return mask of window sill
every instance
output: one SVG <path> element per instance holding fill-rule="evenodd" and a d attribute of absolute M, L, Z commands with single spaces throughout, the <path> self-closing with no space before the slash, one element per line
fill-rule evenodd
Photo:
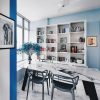
<path fill-rule="evenodd" d="M 27 59 L 23 59 L 25 60 L 18 61 L 17 64 L 17 71 L 18 71 L 23 68 L 25 68 L 25 64 L 27 63 Z"/>

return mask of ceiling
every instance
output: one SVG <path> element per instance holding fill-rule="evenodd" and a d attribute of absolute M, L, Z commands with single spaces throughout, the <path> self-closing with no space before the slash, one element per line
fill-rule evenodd
<path fill-rule="evenodd" d="M 62 0 L 17 0 L 17 12 L 18 12 L 24 16 L 31 21 L 33 21 L 40 20 L 46 18 L 50 18 L 58 16 L 62 16 L 63 15 L 75 13 L 89 10 L 100 8 L 100 0 L 69 0 L 69 3 L 64 5 L 66 6 L 61 8 L 59 5 L 59 2 Z"/>

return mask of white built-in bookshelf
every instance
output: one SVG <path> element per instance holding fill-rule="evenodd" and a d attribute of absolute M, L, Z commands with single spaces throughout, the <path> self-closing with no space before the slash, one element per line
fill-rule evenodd
<path fill-rule="evenodd" d="M 85 66 L 87 65 L 86 60 L 87 62 L 86 57 L 86 22 L 84 21 L 80 21 L 78 22 L 73 22 L 66 24 L 49 25 L 45 27 L 41 27 L 37 28 L 37 43 L 39 43 L 41 47 L 41 55 L 42 59 L 45 59 L 46 61 L 50 61 L 62 63 L 69 63 L 74 65 Z"/>

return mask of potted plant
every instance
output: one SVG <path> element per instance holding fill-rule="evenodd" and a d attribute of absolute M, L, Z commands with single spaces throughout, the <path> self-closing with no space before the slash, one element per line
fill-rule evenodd
<path fill-rule="evenodd" d="M 40 54 L 40 52 L 41 48 L 39 44 L 35 43 L 27 42 L 28 43 L 24 43 L 21 48 L 18 49 L 18 52 L 27 54 L 28 56 L 29 64 L 31 64 L 31 59 L 32 61 L 31 57 L 33 53 L 36 53 L 38 57 Z"/>

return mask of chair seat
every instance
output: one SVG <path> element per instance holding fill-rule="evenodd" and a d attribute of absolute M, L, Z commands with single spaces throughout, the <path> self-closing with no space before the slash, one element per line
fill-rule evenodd
<path fill-rule="evenodd" d="M 34 83 L 41 84 L 43 81 L 43 77 L 35 76 L 30 80 L 33 81 Z M 47 79 L 49 78 L 45 78 L 45 81 L 49 80 Z"/>
<path fill-rule="evenodd" d="M 30 80 L 33 81 L 34 83 L 41 84 L 43 82 L 43 78 L 41 77 L 35 76 Z"/>
<path fill-rule="evenodd" d="M 71 84 L 67 83 L 69 84 L 65 83 L 59 81 L 53 80 L 53 82 L 56 88 L 62 90 L 60 89 L 67 90 L 71 90 L 73 88 L 73 84 Z"/>

